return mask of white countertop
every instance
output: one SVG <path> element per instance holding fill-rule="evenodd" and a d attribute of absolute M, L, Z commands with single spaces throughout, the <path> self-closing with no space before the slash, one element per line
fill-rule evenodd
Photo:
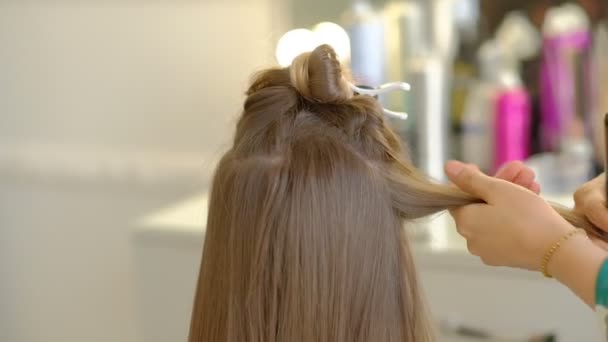
<path fill-rule="evenodd" d="M 135 235 L 140 237 L 161 238 L 168 237 L 188 239 L 202 237 L 204 232 L 208 213 L 208 194 L 204 193 L 183 200 L 170 206 L 146 215 L 139 219 L 135 223 Z"/>

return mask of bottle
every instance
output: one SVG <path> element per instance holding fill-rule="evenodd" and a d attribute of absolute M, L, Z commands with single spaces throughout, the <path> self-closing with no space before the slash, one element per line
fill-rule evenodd
<path fill-rule="evenodd" d="M 507 162 L 515 160 L 525 161 L 529 156 L 530 149 L 531 100 L 528 93 L 524 86 L 519 73 L 517 61 L 507 59 L 499 75 L 500 81 L 500 88 L 496 96 L 495 105 L 494 136 L 494 155 L 493 168 L 492 172 L 496 171 Z"/>
<path fill-rule="evenodd" d="M 416 0 L 399 0 L 390 2 L 383 8 L 383 14 L 385 21 L 385 36 L 387 64 L 387 79 L 391 81 L 400 80 L 411 82 L 413 76 L 407 68 L 411 60 L 429 50 L 428 34 L 425 30 L 424 19 L 421 6 Z M 417 117 L 412 104 L 412 93 L 395 92 L 387 95 L 384 99 L 388 107 L 411 114 L 407 120 L 390 120 L 391 127 L 412 147 L 416 146 L 415 134 Z M 414 89 L 418 86 L 413 84 Z"/>
<path fill-rule="evenodd" d="M 589 65 L 589 51 L 591 44 L 591 35 L 589 19 L 583 9 L 574 4 L 567 4 L 553 8 L 547 13 L 543 26 L 543 56 L 540 79 L 541 85 L 541 125 L 543 150 L 559 152 L 563 144 L 562 140 L 572 141 L 572 135 L 576 135 L 583 139 L 584 132 L 580 128 L 583 124 L 584 118 L 590 114 L 584 112 L 588 110 L 587 96 L 592 92 L 584 89 L 591 83 L 585 70 Z"/>
<path fill-rule="evenodd" d="M 491 40 L 484 43 L 478 51 L 479 79 L 472 86 L 466 101 L 461 124 L 462 132 L 462 157 L 463 161 L 477 165 L 483 172 L 490 172 L 493 165 L 493 150 L 494 144 L 493 137 L 493 133 L 495 110 L 495 102 L 499 87 L 499 72 L 503 57 L 499 48 L 495 41 Z"/>
<path fill-rule="evenodd" d="M 593 96 L 592 110 L 587 125 L 593 139 L 593 148 L 595 155 L 595 162 L 599 169 L 603 169 L 605 164 L 606 148 L 604 134 L 604 125 L 600 124 L 603 120 L 604 113 L 608 113 L 608 20 L 599 23 L 596 29 L 592 53 L 592 82 Z"/>
<path fill-rule="evenodd" d="M 478 0 L 464 0 L 453 2 L 454 20 L 458 38 L 453 67 L 453 75 L 451 101 L 451 118 L 453 128 L 457 130 L 462 129 L 463 118 L 465 109 L 469 98 L 473 95 L 469 92 L 475 88 L 476 78 L 476 52 L 479 48 L 479 19 L 480 5 Z"/>
<path fill-rule="evenodd" d="M 530 145 L 530 119 L 531 109 L 529 96 L 525 89 L 521 88 L 513 88 L 499 93 L 496 100 L 495 138 L 494 159 L 494 165 L 493 172 L 497 171 L 499 168 L 507 162 L 515 160 L 525 160 L 529 157 Z"/>
<path fill-rule="evenodd" d="M 376 87 L 384 83 L 386 70 L 385 63 L 385 45 L 384 36 L 385 32 L 383 19 L 381 15 L 375 11 L 369 1 L 365 0 L 354 0 L 352 6 L 344 15 L 344 26 L 350 37 L 351 51 L 350 65 L 353 76 L 357 84 Z"/>
<path fill-rule="evenodd" d="M 412 59 L 407 66 L 411 77 L 412 89 L 410 93 L 411 97 L 412 112 L 416 117 L 415 152 L 415 165 L 436 181 L 445 181 L 444 166 L 449 154 L 449 119 L 448 115 L 449 107 L 448 101 L 449 87 L 449 66 L 444 57 L 439 53 L 430 53 L 427 55 Z"/>

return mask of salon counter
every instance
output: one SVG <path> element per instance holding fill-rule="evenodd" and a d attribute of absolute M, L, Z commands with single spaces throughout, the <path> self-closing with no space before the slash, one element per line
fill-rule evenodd
<path fill-rule="evenodd" d="M 600 335 L 594 314 L 564 287 L 554 281 L 545 279 L 537 273 L 505 268 L 493 268 L 483 265 L 479 259 L 468 254 L 465 241 L 456 233 L 453 221 L 449 215 L 441 215 L 418 222 L 407 228 L 413 233 L 410 239 L 424 292 L 434 317 L 445 326 L 461 325 L 486 331 L 500 336 L 513 337 L 513 341 L 524 341 L 525 337 L 540 333 L 554 333 L 560 342 L 600 341 Z M 208 199 L 206 195 L 200 195 L 145 216 L 135 222 L 132 232 L 133 255 L 136 268 L 139 322 L 142 341 L 150 342 L 181 341 L 186 340 L 192 302 L 201 254 Z M 480 341 L 452 336 L 446 332 L 438 341 Z M 567 205 L 571 204 L 569 198 L 551 198 Z M 419 232 L 427 232 L 426 237 Z"/>

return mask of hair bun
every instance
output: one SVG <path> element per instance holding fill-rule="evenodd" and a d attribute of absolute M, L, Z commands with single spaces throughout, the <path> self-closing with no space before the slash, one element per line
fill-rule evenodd
<path fill-rule="evenodd" d="M 302 96 L 310 100 L 322 103 L 338 103 L 343 102 L 351 98 L 353 94 L 343 73 L 340 63 L 334 50 L 329 45 L 323 44 L 311 52 L 302 54 L 295 58 L 290 68 L 290 73 L 291 83 Z"/>

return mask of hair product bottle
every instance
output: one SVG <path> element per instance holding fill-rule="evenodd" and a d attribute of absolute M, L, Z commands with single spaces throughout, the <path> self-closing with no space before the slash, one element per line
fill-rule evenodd
<path fill-rule="evenodd" d="M 547 13 L 543 27 L 543 57 L 540 79 L 541 84 L 542 140 L 544 150 L 560 152 L 564 141 L 572 142 L 573 136 L 584 137 L 584 118 L 588 116 L 589 100 L 591 93 L 588 69 L 590 60 L 591 34 L 589 20 L 583 9 L 574 4 L 567 4 L 560 7 L 553 8 Z"/>
<path fill-rule="evenodd" d="M 356 83 L 364 85 L 377 86 L 384 83 L 386 70 L 385 63 L 385 30 L 383 18 L 379 13 L 375 11 L 370 2 L 366 0 L 354 0 L 352 6 L 344 15 L 344 25 L 349 35 L 351 42 L 351 69 Z"/>
<path fill-rule="evenodd" d="M 462 130 L 462 156 L 464 161 L 477 165 L 481 170 L 488 172 L 492 169 L 493 163 L 493 132 L 495 112 L 495 103 L 499 88 L 499 72 L 503 57 L 495 41 L 488 41 L 483 44 L 478 53 L 479 69 L 480 76 L 471 89 L 467 98 L 461 124 Z"/>
<path fill-rule="evenodd" d="M 494 126 L 495 137 L 494 152 L 494 166 L 493 170 L 495 171 L 506 162 L 514 160 L 524 160 L 528 158 L 530 149 L 530 122 L 531 108 L 529 95 L 525 88 L 519 83 L 515 83 L 506 87 L 497 94 L 495 105 L 495 110 L 496 114 Z"/>

